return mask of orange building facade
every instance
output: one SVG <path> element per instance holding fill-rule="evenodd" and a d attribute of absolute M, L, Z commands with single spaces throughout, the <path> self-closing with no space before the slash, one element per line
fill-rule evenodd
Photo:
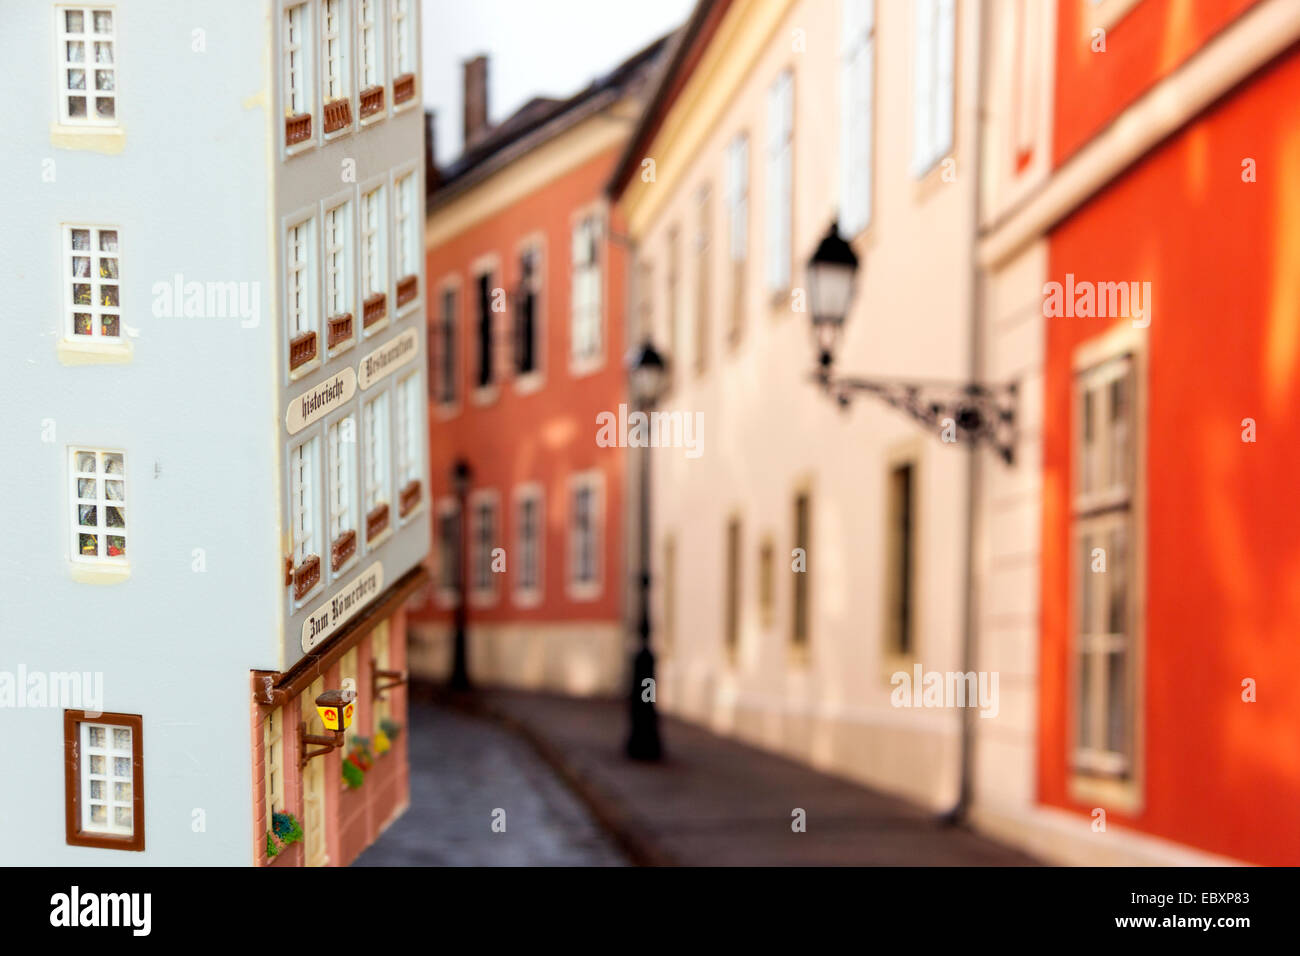
<path fill-rule="evenodd" d="M 1100 4 L 1061 0 L 1058 4 L 1052 174 L 1043 195 L 1065 197 L 1043 215 L 1046 221 L 1045 352 L 1042 422 L 1041 623 L 1037 787 L 1040 804 L 1196 851 L 1260 865 L 1300 863 L 1300 700 L 1291 689 L 1300 660 L 1300 515 L 1289 503 L 1300 451 L 1300 189 L 1294 172 L 1300 168 L 1300 9 L 1266 0 L 1105 0 Z"/>
<path fill-rule="evenodd" d="M 441 678 L 450 670 L 453 618 L 463 592 L 467 597 L 468 672 L 475 683 L 543 688 L 579 694 L 614 692 L 624 677 L 624 456 L 621 448 L 597 443 L 598 416 L 625 404 L 627 260 L 621 225 L 602 193 L 636 108 L 636 95 L 662 44 L 655 44 L 569 100 L 535 99 L 497 127 L 482 129 L 483 116 L 465 121 L 470 148 L 442 174 L 440 187 L 430 192 L 426 228 L 428 303 L 430 430 L 438 442 L 429 461 L 434 512 L 433 582 L 427 602 L 412 618 L 412 666 L 420 677 Z M 457 461 L 470 468 L 463 504 L 451 477 Z M 483 103 L 468 87 L 474 80 L 468 63 L 466 104 Z"/>

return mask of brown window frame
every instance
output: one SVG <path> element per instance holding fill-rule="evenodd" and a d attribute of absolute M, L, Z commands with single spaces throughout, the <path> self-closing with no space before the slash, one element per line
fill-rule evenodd
<path fill-rule="evenodd" d="M 138 715 L 105 712 L 94 716 L 82 710 L 64 710 L 65 817 L 66 841 L 68 845 L 142 852 L 145 848 L 144 784 L 142 717 Z M 80 727 L 81 723 L 99 723 L 130 728 L 132 732 L 132 835 L 127 837 L 81 830 L 81 774 Z"/>

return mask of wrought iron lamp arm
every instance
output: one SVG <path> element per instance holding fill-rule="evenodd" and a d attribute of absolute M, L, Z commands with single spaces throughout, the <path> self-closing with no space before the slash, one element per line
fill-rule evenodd
<path fill-rule="evenodd" d="M 847 408 L 854 397 L 863 393 L 874 394 L 892 407 L 903 411 L 921 423 L 940 430 L 953 428 L 957 434 L 977 445 L 983 443 L 989 445 L 1009 464 L 1014 463 L 1016 409 L 1018 382 L 993 385 L 938 381 L 875 379 L 832 375 L 828 367 L 824 366 L 812 377 L 843 408 Z"/>

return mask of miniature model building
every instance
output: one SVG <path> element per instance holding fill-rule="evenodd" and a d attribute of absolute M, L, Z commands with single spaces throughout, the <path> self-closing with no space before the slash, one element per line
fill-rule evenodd
<path fill-rule="evenodd" d="M 1 559 L 9 583 L 0 637 L 6 755 L 21 771 L 0 794 L 0 862 L 24 864 L 345 865 L 407 806 L 405 600 L 422 588 L 429 540 L 422 262 L 423 155 L 416 0 L 201 0 L 65 4 L 28 1 L 7 9 L 1 58 L 35 90 L 12 112 L 0 166 L 12 188 L 0 247 L 9 266 L 10 335 L 0 365 L 11 435 L 7 488 L 25 504 L 8 512 L 15 548 Z"/>

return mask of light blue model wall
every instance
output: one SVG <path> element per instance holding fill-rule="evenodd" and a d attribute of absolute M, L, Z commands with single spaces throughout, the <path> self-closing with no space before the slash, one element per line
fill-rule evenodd
<path fill-rule="evenodd" d="M 146 850 L 136 853 L 65 845 L 62 708 L 0 709 L 5 785 L 0 788 L 0 863 L 91 865 L 247 864 L 251 862 L 249 670 L 279 667 L 277 418 L 267 103 L 269 20 L 264 0 L 116 0 L 119 110 L 126 141 L 120 156 L 53 147 L 50 129 L 57 116 L 54 3 L 5 2 L 0 47 L 5 77 L 5 141 L 0 151 L 0 261 L 3 277 L 0 401 L 3 444 L 3 545 L 0 549 L 0 671 L 103 671 L 105 710 L 143 715 Z M 136 333 L 133 361 L 119 365 L 64 366 L 55 354 L 62 331 L 60 225 L 73 220 L 120 226 L 123 320 Z M 130 579 L 108 586 L 79 583 L 71 577 L 67 448 L 78 445 L 126 450 Z M 153 287 L 180 272 L 186 280 L 260 283 L 260 324 L 245 329 L 237 318 L 166 318 L 152 315 Z M 192 825 L 196 809 L 206 815 L 203 833 Z M 193 49 L 200 29 L 206 50 Z M 200 548 L 204 571 L 194 570 Z"/>

